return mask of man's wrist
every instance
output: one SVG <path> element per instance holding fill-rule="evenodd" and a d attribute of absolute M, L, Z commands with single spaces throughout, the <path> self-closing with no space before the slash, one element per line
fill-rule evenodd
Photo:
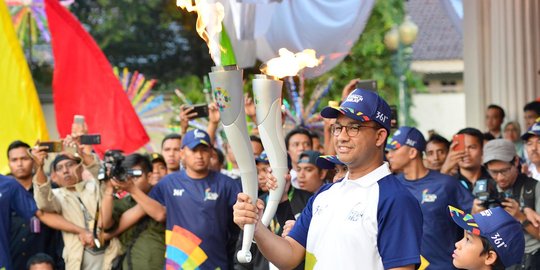
<path fill-rule="evenodd" d="M 524 229 L 532 223 L 526 218 L 524 220 L 520 221 L 521 224 L 523 229 Z"/>

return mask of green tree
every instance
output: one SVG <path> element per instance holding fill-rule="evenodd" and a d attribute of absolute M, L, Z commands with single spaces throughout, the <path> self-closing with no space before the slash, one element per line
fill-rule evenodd
<path fill-rule="evenodd" d="M 93 1 L 77 1 L 72 5 L 71 10 L 88 30 L 113 65 L 122 67 L 126 66 L 133 70 L 138 70 L 148 77 L 158 78 L 160 83 L 166 83 L 174 81 L 182 76 L 191 75 L 202 76 L 208 72 L 212 63 L 209 55 L 207 46 L 195 31 L 196 14 L 186 12 L 176 7 L 175 1 L 165 0 L 97 0 Z"/>
<path fill-rule="evenodd" d="M 383 42 L 385 34 L 395 25 L 401 23 L 404 17 L 404 4 L 402 0 L 377 0 L 375 4 L 370 17 L 363 32 L 356 43 L 352 48 L 349 54 L 341 63 L 331 70 L 323 75 L 308 81 L 306 91 L 308 93 L 314 89 L 316 84 L 324 84 L 330 76 L 334 78 L 334 83 L 327 97 L 321 102 L 320 107 L 326 106 L 328 100 L 340 100 L 343 87 L 352 79 L 356 78 L 377 80 L 379 92 L 390 104 L 398 104 L 397 96 L 398 80 L 394 75 L 392 71 L 391 59 L 392 53 L 385 46 Z M 410 71 L 406 73 L 407 83 L 410 88 L 423 89 L 421 78 Z"/>

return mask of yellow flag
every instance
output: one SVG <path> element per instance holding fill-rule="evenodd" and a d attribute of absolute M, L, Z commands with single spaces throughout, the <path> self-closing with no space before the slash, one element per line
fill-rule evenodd
<path fill-rule="evenodd" d="M 16 36 L 12 22 L 5 1 L 0 1 L 0 173 L 7 174 L 9 170 L 7 156 L 7 148 L 12 141 L 16 140 L 20 140 L 29 144 L 33 145 L 37 139 L 44 140 L 48 140 L 48 133 L 44 117 L 38 97 L 35 86 L 32 79 L 28 65 L 19 42 Z"/>

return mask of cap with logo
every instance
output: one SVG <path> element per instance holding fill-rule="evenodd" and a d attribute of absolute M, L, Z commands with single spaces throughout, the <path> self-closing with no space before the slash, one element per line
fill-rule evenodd
<path fill-rule="evenodd" d="M 378 95 L 375 92 L 359 89 L 352 91 L 343 103 L 338 107 L 325 107 L 321 112 L 321 116 L 325 118 L 336 118 L 341 114 L 346 116 L 352 119 L 357 120 L 362 122 L 373 121 L 378 123 L 389 132 L 390 131 L 391 111 L 389 105 Z"/>
<path fill-rule="evenodd" d="M 186 146 L 190 149 L 192 150 L 199 145 L 204 144 L 202 145 L 210 146 L 211 148 L 211 143 L 209 135 L 203 130 L 199 129 L 194 129 L 189 131 L 184 135 L 184 136 L 182 140 L 182 147 Z"/>
<path fill-rule="evenodd" d="M 335 167 L 335 165 L 346 165 L 340 161 L 336 155 L 322 155 L 317 158 L 316 163 L 317 166 L 324 169 L 334 169 Z"/>
<path fill-rule="evenodd" d="M 151 163 L 160 162 L 164 164 L 165 164 L 165 161 L 162 155 L 158 153 L 151 153 L 150 155 L 150 159 Z"/>
<path fill-rule="evenodd" d="M 305 163 L 313 164 L 313 165 L 317 166 L 317 159 L 321 154 L 321 153 L 317 151 L 307 150 L 308 151 L 304 151 L 299 155 L 298 164 Z"/>
<path fill-rule="evenodd" d="M 255 158 L 256 163 L 269 163 L 269 160 L 267 155 L 265 151 L 263 151 L 260 155 Z"/>
<path fill-rule="evenodd" d="M 472 234 L 486 238 L 498 255 L 505 267 L 509 267 L 515 264 L 521 263 L 524 252 L 525 244 L 523 229 L 520 223 L 506 212 L 503 208 L 499 207 L 488 209 L 473 215 L 467 214 L 464 211 L 449 205 L 449 210 L 453 220 L 457 225 Z"/>
<path fill-rule="evenodd" d="M 505 139 L 495 139 L 489 141 L 484 145 L 483 150 L 483 163 L 485 164 L 491 161 L 497 160 L 498 161 L 511 162 L 517 155 L 514 144 L 510 141 Z"/>
<path fill-rule="evenodd" d="M 540 136 L 540 122 L 537 120 L 528 130 L 528 131 L 521 136 L 521 139 L 526 141 L 527 140 L 531 137 L 534 136 Z"/>
<path fill-rule="evenodd" d="M 426 144 L 424 137 L 420 131 L 413 127 L 403 126 L 394 132 L 393 136 L 389 143 L 387 144 L 386 148 L 390 150 L 396 150 L 405 145 L 412 147 L 422 152 L 425 150 Z"/>

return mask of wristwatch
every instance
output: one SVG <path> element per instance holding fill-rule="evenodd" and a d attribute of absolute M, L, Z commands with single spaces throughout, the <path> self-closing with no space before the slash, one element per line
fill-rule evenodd
<path fill-rule="evenodd" d="M 522 221 L 521 224 L 523 229 L 524 229 L 529 225 L 532 223 L 527 219 L 526 219 Z"/>

